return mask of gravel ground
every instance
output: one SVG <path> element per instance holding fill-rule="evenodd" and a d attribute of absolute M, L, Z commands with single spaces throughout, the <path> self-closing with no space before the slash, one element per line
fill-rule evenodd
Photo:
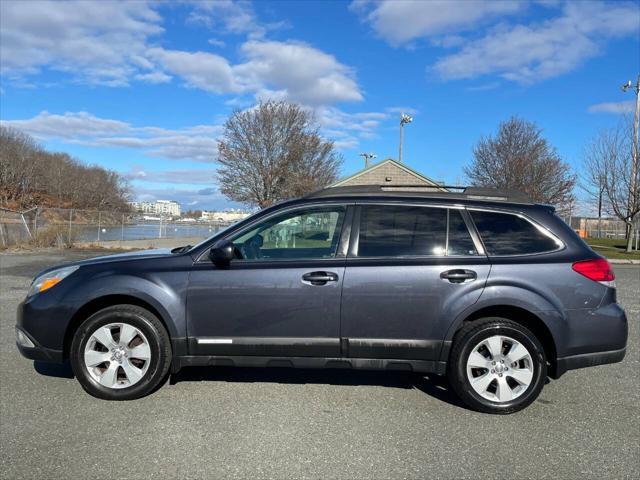
<path fill-rule="evenodd" d="M 639 366 L 640 267 L 616 266 L 619 302 L 625 307 L 631 324 L 627 358 L 619 364 L 574 371 L 547 385 L 538 400 L 525 411 L 509 416 L 492 416 L 472 412 L 459 405 L 441 381 L 410 374 L 366 372 L 263 369 L 184 369 L 173 386 L 168 384 L 152 395 L 134 402 L 104 402 L 88 396 L 71 376 L 68 367 L 49 367 L 21 358 L 14 345 L 15 308 L 26 293 L 31 277 L 44 267 L 64 261 L 92 256 L 92 252 L 55 251 L 0 255 L 0 478 L 357 478 L 640 478 L 640 370 Z"/>

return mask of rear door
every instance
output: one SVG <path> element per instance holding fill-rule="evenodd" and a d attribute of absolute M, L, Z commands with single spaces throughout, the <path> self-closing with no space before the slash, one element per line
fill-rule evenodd
<path fill-rule="evenodd" d="M 446 331 L 457 314 L 478 300 L 491 268 L 479 242 L 473 239 L 468 228 L 468 218 L 464 209 L 420 205 L 363 203 L 356 208 L 343 288 L 341 333 L 348 347 L 348 356 L 359 358 L 376 358 L 434 360 L 438 357 Z"/>

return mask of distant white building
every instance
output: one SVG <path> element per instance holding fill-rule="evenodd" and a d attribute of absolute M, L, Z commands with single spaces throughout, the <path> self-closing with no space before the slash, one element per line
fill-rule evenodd
<path fill-rule="evenodd" d="M 179 203 L 175 201 L 169 200 L 157 200 L 155 204 L 156 206 L 156 214 L 173 216 L 174 217 L 179 217 L 181 214 L 181 207 Z"/>
<path fill-rule="evenodd" d="M 179 217 L 181 214 L 181 207 L 178 202 L 170 200 L 158 200 L 155 202 L 129 202 L 130 207 L 137 212 L 148 214 L 152 214 L 164 216 Z"/>
<path fill-rule="evenodd" d="M 201 220 L 206 221 L 233 222 L 241 220 L 249 216 L 250 213 L 242 211 L 202 211 Z"/>

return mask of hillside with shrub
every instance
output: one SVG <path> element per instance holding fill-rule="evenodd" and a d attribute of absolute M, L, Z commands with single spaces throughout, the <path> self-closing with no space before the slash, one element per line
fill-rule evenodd
<path fill-rule="evenodd" d="M 127 180 L 117 172 L 93 165 L 88 165 L 64 153 L 48 151 L 30 136 L 13 128 L 0 126 L 0 207 L 18 210 L 28 209 L 35 206 L 99 210 L 112 210 L 125 211 L 129 209 L 127 202 L 130 189 Z"/>

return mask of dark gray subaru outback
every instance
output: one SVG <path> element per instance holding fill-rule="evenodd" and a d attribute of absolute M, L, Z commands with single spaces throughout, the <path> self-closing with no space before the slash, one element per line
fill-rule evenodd
<path fill-rule="evenodd" d="M 607 261 L 592 251 L 549 207 L 490 191 L 469 188 L 460 193 L 419 191 L 398 187 L 344 187 L 330 189 L 270 207 L 192 247 L 102 257 L 48 269 L 34 279 L 30 292 L 18 309 L 17 346 L 26 358 L 57 362 L 69 359 L 76 377 L 87 392 L 103 399 L 123 400 L 141 397 L 160 385 L 169 373 L 191 365 L 312 368 L 326 367 L 424 372 L 447 376 L 453 389 L 468 406 L 484 412 L 509 413 L 526 407 L 540 394 L 547 377 L 559 378 L 566 370 L 622 361 L 626 351 L 627 323 L 624 311 L 616 302 L 614 275 Z"/>

